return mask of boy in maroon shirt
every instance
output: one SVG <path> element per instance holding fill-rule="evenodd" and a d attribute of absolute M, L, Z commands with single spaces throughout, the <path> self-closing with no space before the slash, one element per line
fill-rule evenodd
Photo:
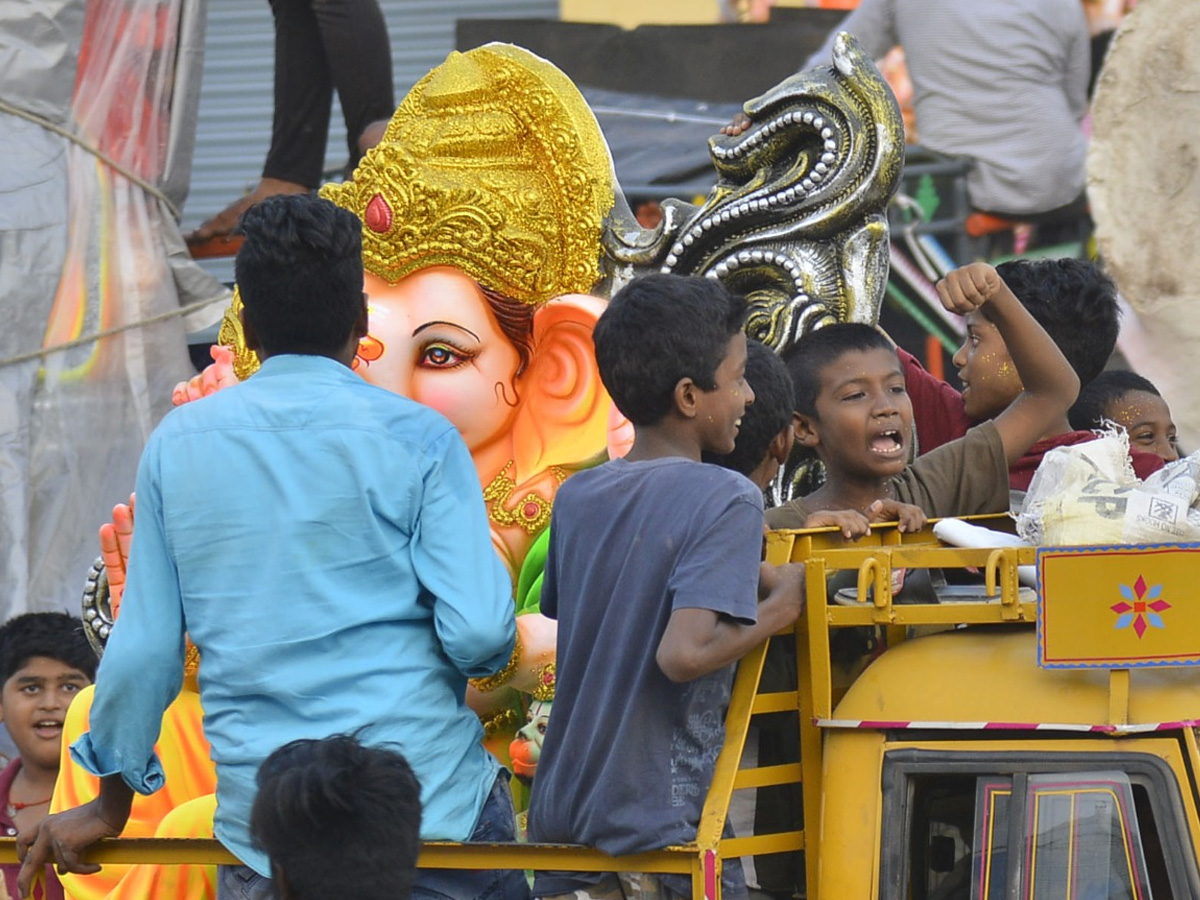
<path fill-rule="evenodd" d="M 1056 343 L 1080 379 L 1085 386 L 1102 371 L 1115 346 L 1120 324 L 1115 285 L 1095 264 L 1070 258 L 1037 260 L 1016 260 L 1000 264 L 995 269 L 1015 296 Z M 982 311 L 966 315 L 967 335 L 953 359 L 964 387 L 962 394 L 926 371 L 910 353 L 899 350 L 907 390 L 911 398 L 920 454 L 964 435 L 971 426 L 1002 412 L 1023 389 L 1003 338 Z M 1096 439 L 1093 432 L 1072 429 L 1065 415 L 1010 468 L 1010 489 L 1025 492 L 1044 455 L 1051 450 Z M 1135 450 L 1130 453 L 1135 473 L 1142 479 L 1163 466 L 1161 457 Z"/>

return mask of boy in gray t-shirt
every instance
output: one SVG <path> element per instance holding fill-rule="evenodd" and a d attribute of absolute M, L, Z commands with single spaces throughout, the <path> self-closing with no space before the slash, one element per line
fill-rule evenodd
<path fill-rule="evenodd" d="M 532 840 L 589 844 L 617 856 L 693 840 L 722 741 L 734 661 L 798 618 L 802 608 L 803 567 L 761 565 L 762 499 L 754 484 L 736 473 L 699 462 L 702 452 L 729 453 L 752 392 L 745 381 L 746 339 L 741 331 L 747 305 L 711 279 L 656 275 L 633 282 L 615 297 L 596 327 L 594 337 L 601 378 L 617 406 L 636 428 L 629 455 L 573 477 L 561 488 L 555 506 L 540 611 L 559 622 L 556 694 L 531 799 L 529 830 Z M 687 876 L 636 874 L 539 872 L 533 888 L 538 897 L 618 897 L 631 894 L 691 895 Z M 725 891 L 730 900 L 746 896 L 739 865 L 726 865 Z"/>

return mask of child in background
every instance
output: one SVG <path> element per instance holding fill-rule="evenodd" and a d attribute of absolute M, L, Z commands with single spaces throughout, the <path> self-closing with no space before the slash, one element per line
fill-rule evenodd
<path fill-rule="evenodd" d="M 258 790 L 251 810 L 250 829 L 252 838 L 270 859 L 272 881 L 278 900 L 327 900 L 338 896 L 360 900 L 408 900 L 415 880 L 421 816 L 420 785 L 402 754 L 384 747 L 366 747 L 353 736 L 339 735 L 319 740 L 299 739 L 276 750 L 263 761 L 257 776 Z"/>
<path fill-rule="evenodd" d="M 615 296 L 595 327 L 594 340 L 601 379 L 617 407 L 635 427 L 635 441 L 627 456 L 575 475 L 562 486 L 554 510 L 540 611 L 559 622 L 556 694 L 532 791 L 528 832 L 534 841 L 581 843 L 617 856 L 694 840 L 720 746 L 735 660 L 798 618 L 802 610 L 803 567 L 761 564 L 762 494 L 746 477 L 700 462 L 703 453 L 729 454 L 753 392 L 745 381 L 746 339 L 741 330 L 747 303 L 711 279 L 652 274 L 631 283 Z M 534 894 L 543 897 L 687 897 L 692 893 L 689 876 L 541 871 L 535 874 Z M 731 860 L 722 868 L 725 898 L 744 900 L 747 891 L 739 863 Z"/>
<path fill-rule="evenodd" d="M 772 350 L 760 341 L 748 339 L 745 369 L 745 379 L 754 394 L 754 403 L 747 407 L 741 418 L 733 451 L 726 454 L 703 452 L 702 460 L 743 474 L 765 491 L 787 459 L 794 442 L 792 383 L 785 364 Z"/>
<path fill-rule="evenodd" d="M 767 523 L 774 528 L 800 528 L 812 512 L 825 509 L 866 510 L 880 498 L 914 504 L 931 517 L 996 512 L 1008 509 L 1008 470 L 1040 437 L 1062 419 L 1078 392 L 1078 378 L 1060 350 L 990 265 L 978 262 L 952 272 L 936 286 L 944 307 L 967 317 L 969 326 L 981 330 L 984 323 L 1007 347 L 1011 361 L 1005 377 L 1014 380 L 1017 392 L 1000 414 L 971 428 L 965 436 L 907 464 L 914 412 L 897 352 L 883 335 L 866 324 L 834 324 L 803 336 L 786 360 L 796 388 L 797 441 L 817 453 L 827 468 L 827 481 L 818 491 L 767 512 Z M 963 395 L 968 404 L 993 388 L 989 381 L 972 396 L 970 386 Z"/>
<path fill-rule="evenodd" d="M 1067 415 L 1073 429 L 1088 431 L 1103 430 L 1109 421 L 1123 427 L 1128 434 L 1131 448 L 1159 456 L 1167 463 L 1180 458 L 1176 440 L 1176 429 L 1169 407 L 1153 383 L 1136 373 L 1125 370 L 1104 371 L 1081 390 L 1079 397 Z"/>
<path fill-rule="evenodd" d="M 1102 371 L 1114 348 L 1119 330 L 1119 311 L 1114 283 L 1096 264 L 1068 258 L 1011 261 L 1000 264 L 995 270 L 1022 305 L 1060 349 L 1084 387 Z M 920 453 L 926 453 L 949 441 L 964 436 L 972 425 L 1001 414 L 1021 392 L 1021 382 L 1004 338 L 985 313 L 967 313 L 967 337 L 953 358 L 963 385 L 962 395 L 924 370 L 912 356 L 900 350 L 908 393 L 911 397 Z M 1044 455 L 1051 449 L 1095 439 L 1090 431 L 1073 430 L 1064 414 L 1052 422 L 1025 454 L 1011 463 L 1009 478 L 1013 491 L 1025 491 Z M 1131 452 L 1135 472 L 1143 478 L 1163 465 L 1151 453 Z"/>
<path fill-rule="evenodd" d="M 74 697 L 94 680 L 98 657 L 87 640 L 80 621 L 64 613 L 31 613 L 15 617 L 0 627 L 0 714 L 20 754 L 0 774 L 0 829 L 9 837 L 35 829 L 47 815 L 60 765 L 63 720 Z M 64 891 L 51 866 L 46 866 L 44 883 L 46 900 L 61 900 Z M 6 863 L 2 868 L 8 897 L 20 897 L 17 882 L 20 865 Z"/>

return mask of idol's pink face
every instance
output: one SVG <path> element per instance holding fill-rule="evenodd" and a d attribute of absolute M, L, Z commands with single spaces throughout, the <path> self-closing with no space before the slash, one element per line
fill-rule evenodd
<path fill-rule="evenodd" d="M 406 277 L 393 285 L 367 272 L 364 288 L 368 296 L 368 337 L 361 341 L 354 368 L 369 382 L 411 398 L 442 413 L 457 427 L 472 455 L 508 435 L 517 412 L 516 375 L 520 362 L 518 352 L 501 330 L 478 284 L 454 268 L 432 267 Z"/>

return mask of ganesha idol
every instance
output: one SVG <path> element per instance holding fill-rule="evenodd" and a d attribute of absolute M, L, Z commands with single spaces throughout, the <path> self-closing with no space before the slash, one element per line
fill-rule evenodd
<path fill-rule="evenodd" d="M 472 683 L 468 700 L 481 716 L 488 748 L 517 769 L 524 781 L 536 773 L 538 723 L 544 723 L 553 696 L 555 625 L 536 611 L 550 518 L 556 490 L 572 473 L 618 453 L 623 429 L 599 378 L 590 335 L 610 293 L 640 271 L 669 271 L 720 278 L 751 299 L 750 333 L 782 351 L 805 330 L 836 320 L 875 321 L 886 278 L 887 229 L 883 211 L 898 182 L 903 148 L 899 111 L 872 64 L 845 35 L 835 47 L 833 66 L 798 75 L 746 106 L 754 125 L 738 137 L 715 136 L 709 144 L 719 181 L 701 207 L 667 200 L 663 222 L 653 230 L 640 228 L 616 185 L 610 153 L 593 114 L 574 85 L 553 65 L 518 47 L 495 44 L 452 55 L 413 88 L 348 183 L 323 187 L 322 195 L 361 217 L 369 326 L 353 365 L 363 378 L 441 411 L 458 428 L 475 462 L 497 552 L 513 577 L 519 637 L 512 659 L 496 676 Z M 237 296 L 223 323 L 216 365 L 177 391 L 177 402 L 192 399 L 254 373 L 258 362 L 242 341 Z M 132 521 L 125 507 L 107 531 L 109 576 L 114 587 L 122 580 L 120 545 L 127 542 Z M 171 884 L 185 884 L 188 866 L 181 875 L 162 869 L 131 894 L 114 881 L 107 896 L 173 896 Z M 112 618 L 101 589 L 84 617 L 95 631 L 107 633 Z M 89 795 L 80 769 L 65 764 L 63 778 L 74 801 Z M 195 716 L 196 704 L 182 704 L 177 714 Z M 194 821 L 179 831 L 205 833 Z"/>

